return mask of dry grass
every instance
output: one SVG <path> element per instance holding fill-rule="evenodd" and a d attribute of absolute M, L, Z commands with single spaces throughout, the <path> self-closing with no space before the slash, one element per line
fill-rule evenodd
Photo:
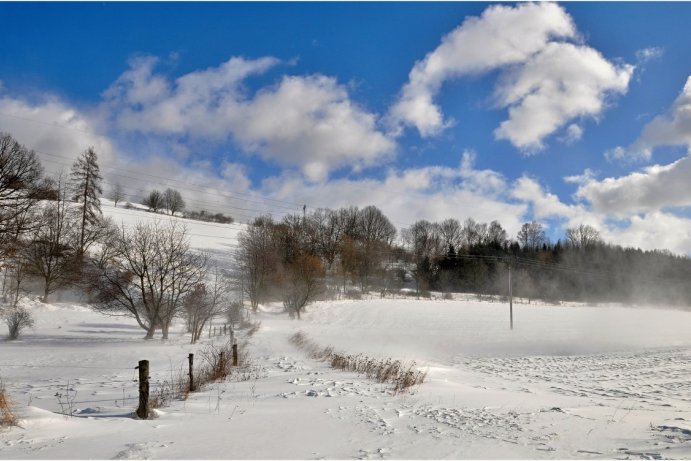
<path fill-rule="evenodd" d="M 0 428 L 6 428 L 14 426 L 18 426 L 18 418 L 14 412 L 12 403 L 7 393 L 3 382 L 0 379 Z"/>
<path fill-rule="evenodd" d="M 332 347 L 321 348 L 315 343 L 307 338 L 304 333 L 299 332 L 290 337 L 291 343 L 306 351 L 311 358 L 329 363 L 332 368 L 355 372 L 362 374 L 378 382 L 391 384 L 393 393 L 402 392 L 417 384 L 421 384 L 426 377 L 426 373 L 415 369 L 415 362 L 406 364 L 398 360 L 387 359 L 385 360 L 370 358 L 361 354 L 355 355 L 347 355 L 334 351 Z"/>
<path fill-rule="evenodd" d="M 176 373 L 171 369 L 170 377 L 159 383 L 151 395 L 149 402 L 150 409 L 168 406 L 171 400 L 186 400 L 191 392 L 196 392 L 204 389 L 208 384 L 223 380 L 236 373 L 240 379 L 245 375 L 249 362 L 247 353 L 243 347 L 238 347 L 238 367 L 233 367 L 232 343 L 228 342 L 222 346 L 209 345 L 195 354 L 201 358 L 201 363 L 194 367 L 194 390 L 190 390 L 188 367 L 181 367 Z"/>

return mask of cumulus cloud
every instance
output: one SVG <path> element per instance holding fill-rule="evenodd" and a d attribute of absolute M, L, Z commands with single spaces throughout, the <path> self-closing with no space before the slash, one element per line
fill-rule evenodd
<path fill-rule="evenodd" d="M 567 43 L 549 43 L 538 53 L 528 59 L 523 65 L 507 71 L 500 80 L 496 93 L 497 100 L 501 106 L 509 108 L 509 119 L 501 123 L 494 135 L 499 139 L 506 139 L 523 150 L 538 150 L 543 147 L 542 140 L 570 120 L 585 116 L 595 116 L 602 112 L 606 103 L 606 96 L 611 93 L 626 93 L 634 66 L 626 65 L 618 67 L 610 63 L 597 51 L 591 48 Z M 582 136 L 582 128 L 578 134 Z"/>
<path fill-rule="evenodd" d="M 592 205 L 594 211 L 617 216 L 627 216 L 635 213 L 652 212 L 667 208 L 691 206 L 691 156 L 687 156 L 668 165 L 653 165 L 628 175 L 617 178 L 607 178 L 601 181 L 590 179 L 581 184 L 576 193 L 577 197 L 588 200 Z"/>
<path fill-rule="evenodd" d="M 554 219 L 561 221 L 561 227 L 564 229 L 577 226 L 581 224 L 587 224 L 597 228 L 602 228 L 602 217 L 592 213 L 584 204 L 579 203 L 567 204 L 563 202 L 557 195 L 552 193 L 544 187 L 535 179 L 525 176 L 523 176 L 514 182 L 511 192 L 512 197 L 525 203 L 531 205 L 532 218 L 537 220 Z"/>
<path fill-rule="evenodd" d="M 297 76 L 284 76 L 277 84 L 262 88 L 251 96 L 244 85 L 246 78 L 263 73 L 278 64 L 278 60 L 268 57 L 252 60 L 235 57 L 217 67 L 186 74 L 172 81 L 154 72 L 155 58 L 142 58 L 132 61 L 129 69 L 104 93 L 108 110 L 114 113 L 117 126 L 121 129 L 135 132 L 210 138 L 221 142 L 232 139 L 246 151 L 283 166 L 299 167 L 310 180 L 324 180 L 332 170 L 348 166 L 355 170 L 378 164 L 394 155 L 395 142 L 377 129 L 378 117 L 351 101 L 347 88 L 333 78 L 321 75 Z"/>
<path fill-rule="evenodd" d="M 656 117 L 645 125 L 638 139 L 628 149 L 619 146 L 604 153 L 609 160 L 632 159 L 650 159 L 655 148 L 663 146 L 687 146 L 691 149 L 691 77 L 689 77 L 683 89 L 667 113 Z"/>
<path fill-rule="evenodd" d="M 615 242 L 623 246 L 629 246 L 646 250 L 665 249 L 677 254 L 689 254 L 691 250 L 691 220 L 661 211 L 656 211 L 642 215 L 633 215 L 625 227 L 609 226 L 601 230 L 601 235 L 606 241 Z"/>
<path fill-rule="evenodd" d="M 102 134 L 91 115 L 82 112 L 56 97 L 48 95 L 38 102 L 33 102 L 7 95 L 0 95 L 0 111 L 1 131 L 8 132 L 23 145 L 36 151 L 41 159 L 47 173 L 56 175 L 63 171 L 68 173 L 73 162 L 87 147 L 94 147 L 99 157 L 99 162 L 103 165 L 111 165 L 115 160 L 115 153 L 113 144 L 110 139 Z"/>
<path fill-rule="evenodd" d="M 513 7 L 497 5 L 487 8 L 480 17 L 467 18 L 460 26 L 443 38 L 441 44 L 413 67 L 397 101 L 388 114 L 395 124 L 415 127 L 423 137 L 437 134 L 452 122 L 445 119 L 440 108 L 434 101 L 443 84 L 451 79 L 473 74 L 482 74 L 499 69 L 503 72 L 496 89 L 496 100 L 499 107 L 509 108 L 509 118 L 500 125 L 495 132 L 497 139 L 505 139 L 523 150 L 535 150 L 541 148 L 543 139 L 574 118 L 599 115 L 605 107 L 606 97 L 610 94 L 626 92 L 634 66 L 612 64 L 597 51 L 587 46 L 563 41 L 579 39 L 578 33 L 571 17 L 560 6 L 550 3 L 526 3 Z"/>

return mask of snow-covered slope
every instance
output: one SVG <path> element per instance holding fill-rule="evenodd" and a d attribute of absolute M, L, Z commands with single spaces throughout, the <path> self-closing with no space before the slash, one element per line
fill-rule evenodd
<path fill-rule="evenodd" d="M 330 301 L 312 305 L 302 321 L 295 321 L 268 305 L 256 317 L 262 326 L 248 341 L 254 367 L 251 372 L 234 376 L 160 410 L 156 419 L 141 421 L 129 417 L 136 406 L 136 365 L 139 359 L 150 359 L 153 389 L 172 374 L 185 372 L 187 354 L 208 344 L 226 341 L 224 337 L 204 338 L 201 344 L 192 347 L 182 325 L 178 325 L 168 341 L 142 341 L 143 333 L 131 319 L 104 317 L 80 305 L 30 303 L 38 324 L 19 341 L 0 343 L 0 373 L 22 419 L 22 427 L 0 432 L 0 458 L 216 459 L 417 458 L 690 458 L 691 450 L 691 313 L 685 311 L 582 306 L 574 307 L 514 305 L 515 330 L 508 329 L 508 305 L 464 300 L 373 299 L 356 301 Z M 347 353 L 414 361 L 429 374 L 424 384 L 405 394 L 392 395 L 387 387 L 355 374 L 334 370 L 312 359 L 287 340 L 296 331 L 303 331 L 313 342 Z M 237 235 L 237 228 L 203 228 L 189 223 L 195 247 L 208 249 L 221 259 L 229 248 L 224 238 Z M 150 213 L 103 209 L 117 220 L 130 224 Z M 73 418 L 56 414 L 68 406 L 67 396 L 72 399 Z"/>

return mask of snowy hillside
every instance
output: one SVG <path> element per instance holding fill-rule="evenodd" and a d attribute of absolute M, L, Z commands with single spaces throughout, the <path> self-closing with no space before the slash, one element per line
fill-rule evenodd
<path fill-rule="evenodd" d="M 313 303 L 301 321 L 291 320 L 274 306 L 263 306 L 256 318 L 262 325 L 250 339 L 243 334 L 253 367 L 157 411 L 157 418 L 144 421 L 131 418 L 137 399 L 136 364 L 148 358 L 153 389 L 171 376 L 185 371 L 187 354 L 226 340 L 225 336 L 204 337 L 194 347 L 180 322 L 167 341 L 143 341 L 143 331 L 129 318 L 106 317 L 78 304 L 28 302 L 38 325 L 17 341 L 0 343 L 0 374 L 21 418 L 21 427 L 0 432 L 0 456 L 4 459 L 146 459 L 240 459 L 539 458 L 690 458 L 691 448 L 691 313 L 675 310 L 583 306 L 572 307 L 514 304 L 515 330 L 508 328 L 508 305 L 467 300 L 375 299 Z M 288 339 L 299 330 L 320 346 L 331 346 L 344 353 L 412 361 L 429 374 L 423 384 L 396 396 L 385 386 L 353 373 L 334 370 L 291 344 Z M 208 251 L 213 258 L 227 264 L 241 226 L 186 221 L 194 247 Z M 103 213 L 128 226 L 140 219 L 178 219 L 105 205 Z M 59 414 L 72 408 L 72 418 Z"/>

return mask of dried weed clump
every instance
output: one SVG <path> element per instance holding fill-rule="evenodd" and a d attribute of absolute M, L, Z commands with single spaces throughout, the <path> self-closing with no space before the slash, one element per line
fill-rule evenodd
<path fill-rule="evenodd" d="M 18 426 L 18 418 L 13 410 L 11 402 L 5 388 L 4 383 L 0 379 L 0 428 L 7 428 L 13 426 Z"/>
<path fill-rule="evenodd" d="M 308 338 L 301 332 L 297 332 L 290 338 L 290 342 L 308 353 L 311 358 L 329 363 L 332 368 L 363 374 L 369 378 L 381 383 L 388 383 L 392 385 L 392 392 L 397 393 L 402 392 L 417 384 L 421 384 L 426 377 L 426 373 L 415 369 L 415 361 L 408 364 L 389 358 L 384 360 L 371 358 L 361 354 L 353 355 L 348 355 L 337 352 L 331 347 L 322 348 Z"/>

